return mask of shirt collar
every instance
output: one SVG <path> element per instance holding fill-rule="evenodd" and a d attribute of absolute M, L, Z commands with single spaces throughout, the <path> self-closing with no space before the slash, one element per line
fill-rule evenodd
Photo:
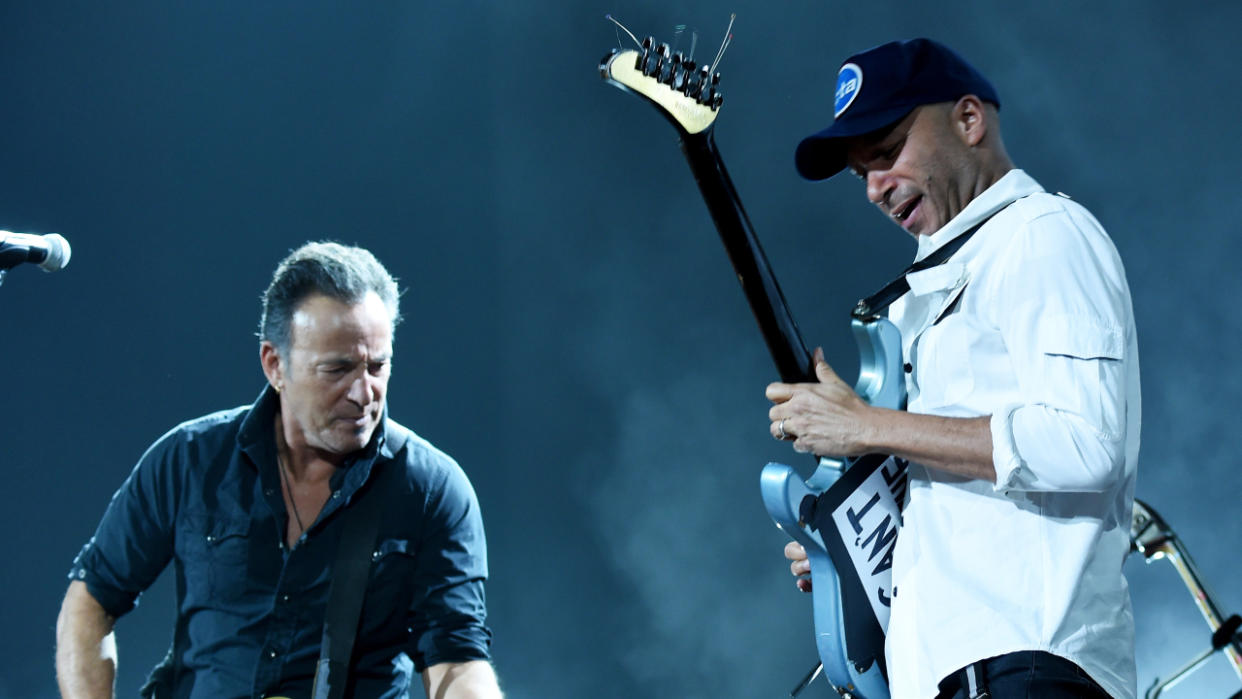
<path fill-rule="evenodd" d="M 237 443 L 240 450 L 251 455 L 256 460 L 275 462 L 276 458 L 273 422 L 279 406 L 279 396 L 270 384 L 266 384 L 252 405 L 238 432 Z M 390 433 L 395 434 L 394 427 L 389 424 L 386 403 L 384 404 L 380 422 L 371 439 L 363 449 L 351 455 L 346 461 L 346 466 L 362 461 L 372 462 L 377 454 L 387 459 L 394 458 L 394 446 L 399 449 L 400 445 L 394 443 L 394 439 L 390 438 Z"/>
<path fill-rule="evenodd" d="M 1016 200 L 1045 190 L 1024 171 L 1014 168 L 974 199 L 957 215 L 936 232 L 928 236 L 919 236 L 915 262 L 920 261 L 937 249 Z"/>

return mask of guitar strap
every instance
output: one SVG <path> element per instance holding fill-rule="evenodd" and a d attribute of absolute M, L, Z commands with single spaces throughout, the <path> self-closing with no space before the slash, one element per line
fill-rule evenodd
<path fill-rule="evenodd" d="M 321 648 L 311 695 L 312 699 L 343 699 L 348 681 L 351 657 L 360 622 L 360 616 L 377 538 L 380 517 L 391 499 L 387 493 L 397 490 L 384 483 L 390 472 L 399 471 L 399 464 L 384 462 L 375 464 L 368 491 L 372 493 L 370 498 L 365 498 L 366 490 L 355 494 L 356 501 L 344 511 L 343 529 L 334 562 L 325 615 Z M 392 450 L 397 453 L 404 444 L 395 444 Z"/>
<path fill-rule="evenodd" d="M 872 295 L 859 301 L 851 314 L 853 318 L 864 319 L 876 316 L 911 289 L 907 275 L 936 266 L 946 261 L 970 239 L 995 213 L 981 220 L 974 226 L 934 251 L 924 259 L 911 265 L 901 272 L 899 276 Z"/>

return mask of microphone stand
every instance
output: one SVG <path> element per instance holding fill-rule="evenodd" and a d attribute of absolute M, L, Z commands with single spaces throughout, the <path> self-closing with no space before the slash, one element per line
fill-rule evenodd
<path fill-rule="evenodd" d="M 1242 617 L 1236 614 L 1226 616 L 1202 579 L 1200 572 L 1176 533 L 1150 505 L 1135 499 L 1131 525 L 1132 551 L 1141 554 L 1148 563 L 1162 558 L 1168 560 L 1179 574 L 1212 632 L 1211 647 L 1191 660 L 1165 681 L 1157 679 L 1145 694 L 1145 699 L 1157 699 L 1163 691 L 1172 687 L 1200 667 L 1217 652 L 1223 652 L 1238 677 L 1242 680 L 1242 634 L 1237 633 L 1242 626 Z"/>
<path fill-rule="evenodd" d="M 1230 617 L 1216 632 L 1212 634 L 1211 647 L 1206 650 L 1188 662 L 1171 676 L 1163 681 L 1157 677 L 1145 694 L 1145 699 L 1157 699 L 1165 690 L 1170 689 L 1201 666 L 1219 651 L 1242 641 L 1242 636 L 1237 635 L 1237 630 L 1242 623 L 1242 618 L 1235 614 Z M 1242 697 L 1241 691 L 1232 697 Z"/>

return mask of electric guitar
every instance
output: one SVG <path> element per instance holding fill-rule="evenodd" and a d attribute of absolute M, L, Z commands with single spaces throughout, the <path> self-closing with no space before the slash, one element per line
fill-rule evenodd
<path fill-rule="evenodd" d="M 820 459 L 812 476 L 804 481 L 789 465 L 767 464 L 760 477 L 764 505 L 777 525 L 806 548 L 810 563 L 817 650 L 827 679 L 839 694 L 864 699 L 886 699 L 889 695 L 883 649 L 891 591 L 891 563 L 906 481 L 906 463 L 880 454 L 846 460 Z M 817 382 L 812 360 L 716 146 L 712 130 L 723 102 L 718 73 L 648 37 L 635 49 L 613 49 L 598 65 L 602 79 L 649 102 L 674 125 L 682 148 L 783 382 Z M 861 370 L 855 389 L 870 404 L 899 410 L 906 406 L 899 331 L 888 321 L 862 307 L 853 314 L 852 329 L 861 353 Z"/>

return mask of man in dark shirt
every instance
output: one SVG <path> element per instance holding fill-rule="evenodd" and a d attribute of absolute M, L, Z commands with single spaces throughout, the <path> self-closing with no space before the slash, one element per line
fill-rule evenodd
<path fill-rule="evenodd" d="M 298 699 L 311 695 L 334 563 L 346 516 L 369 507 L 382 508 L 346 691 L 352 697 L 410 697 L 413 672 L 421 672 L 427 696 L 441 698 L 501 696 L 489 660 L 490 632 L 485 623 L 486 546 L 478 504 L 467 477 L 452 459 L 387 416 L 385 394 L 391 367 L 393 329 L 399 317 L 397 283 L 368 251 L 329 243 L 310 243 L 290 254 L 279 266 L 264 297 L 259 360 L 269 382 L 253 405 L 208 415 L 175 427 L 148 450 L 110 503 L 97 532 L 75 560 L 57 628 L 57 674 L 64 697 L 112 697 L 115 671 L 114 624 L 171 561 L 175 566 L 178 611 L 172 648 L 143 691 L 149 697 L 203 698 L 285 696 Z"/>

